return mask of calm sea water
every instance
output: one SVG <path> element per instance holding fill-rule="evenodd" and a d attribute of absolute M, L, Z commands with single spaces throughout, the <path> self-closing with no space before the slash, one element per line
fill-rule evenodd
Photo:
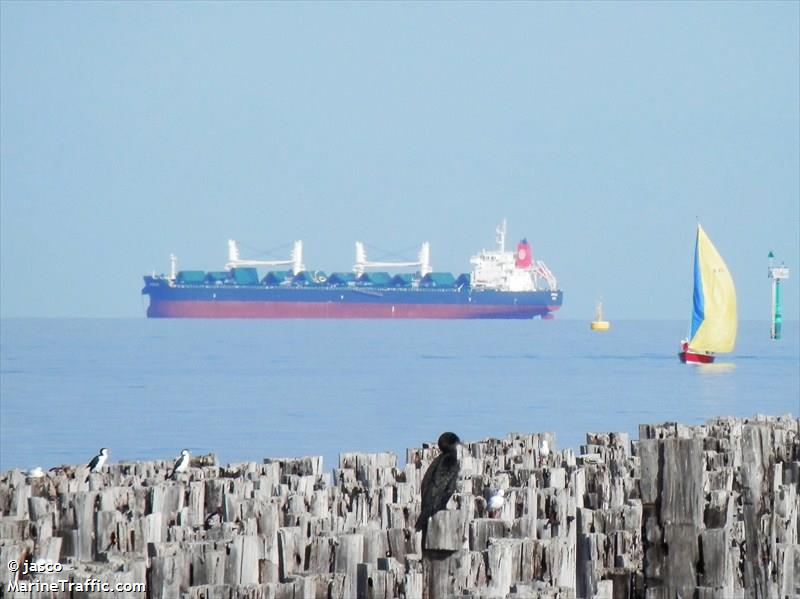
<path fill-rule="evenodd" d="M 691 425 L 719 415 L 800 414 L 800 357 L 797 322 L 784 325 L 784 339 L 771 342 L 766 322 L 741 322 L 736 352 L 712 368 L 681 366 L 675 352 L 687 323 L 666 321 L 615 321 L 609 333 L 591 333 L 584 321 L 351 321 L 45 320 L 3 320 L 0 337 L 0 470 L 85 462 L 103 445 L 111 448 L 111 461 L 175 457 L 183 446 L 196 453 L 216 452 L 222 463 L 286 456 L 324 455 L 326 470 L 337 464 L 339 451 L 395 451 L 403 462 L 406 448 L 436 439 L 441 431 L 454 430 L 466 441 L 518 432 L 555 431 L 558 447 L 578 447 L 587 431 L 626 431 L 638 438 L 638 424 L 676 420 Z"/>

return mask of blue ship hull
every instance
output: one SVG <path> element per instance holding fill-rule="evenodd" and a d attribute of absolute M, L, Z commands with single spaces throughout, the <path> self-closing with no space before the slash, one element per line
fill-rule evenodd
<path fill-rule="evenodd" d="M 192 284 L 175 284 L 163 278 L 146 276 L 142 293 L 149 296 L 148 317 L 160 318 L 360 318 L 477 319 L 528 319 L 538 317 L 549 319 L 562 303 L 562 291 L 551 291 L 512 292 L 469 288 L 408 288 L 317 285 L 311 286 L 278 285 Z"/>

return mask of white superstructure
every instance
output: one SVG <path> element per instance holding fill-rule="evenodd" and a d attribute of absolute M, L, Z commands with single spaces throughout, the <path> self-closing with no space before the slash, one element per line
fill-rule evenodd
<path fill-rule="evenodd" d="M 505 251 L 506 231 L 506 220 L 496 229 L 498 250 L 484 250 L 471 258 L 470 262 L 473 266 L 471 277 L 471 285 L 475 288 L 519 292 L 544 290 L 557 291 L 557 279 L 541 260 L 535 261 L 523 255 L 521 251 L 524 246 L 529 251 L 528 243 L 521 243 L 518 252 Z M 527 262 L 524 267 L 517 264 Z"/>

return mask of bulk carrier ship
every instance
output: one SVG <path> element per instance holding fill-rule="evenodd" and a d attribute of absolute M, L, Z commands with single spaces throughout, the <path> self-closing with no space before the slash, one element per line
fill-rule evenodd
<path fill-rule="evenodd" d="M 506 251 L 506 221 L 496 229 L 498 249 L 484 250 L 471 258 L 472 271 L 456 277 L 448 272 L 434 272 L 430 263 L 430 245 L 423 243 L 416 262 L 372 262 L 367 260 L 363 243 L 356 242 L 356 262 L 351 272 L 326 273 L 306 270 L 302 260 L 302 242 L 296 240 L 289 260 L 269 261 L 241 259 L 236 241 L 230 240 L 228 261 L 223 271 L 177 270 L 177 259 L 171 255 L 171 273 L 145 276 L 142 294 L 149 296 L 148 318 L 397 318 L 428 319 L 527 319 L 538 317 L 549 320 L 562 303 L 562 293 L 553 274 L 541 260 L 534 260 L 530 244 L 524 239 L 518 243 L 516 251 Z M 386 270 L 416 267 L 416 271 L 392 275 Z M 269 269 L 260 277 L 258 268 Z M 282 266 L 290 269 L 274 270 Z"/>

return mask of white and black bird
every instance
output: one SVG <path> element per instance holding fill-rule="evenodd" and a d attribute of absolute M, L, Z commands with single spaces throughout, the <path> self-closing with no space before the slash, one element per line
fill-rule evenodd
<path fill-rule="evenodd" d="M 190 453 L 188 449 L 183 449 L 180 455 L 176 460 L 173 468 L 172 477 L 175 478 L 177 474 L 185 472 L 188 470 L 190 461 Z"/>
<path fill-rule="evenodd" d="M 539 445 L 539 453 L 540 465 L 546 464 L 548 457 L 550 454 L 550 450 L 549 445 L 547 440 L 542 440 Z"/>
<path fill-rule="evenodd" d="M 487 511 L 490 518 L 492 518 L 500 514 L 505 503 L 504 494 L 505 496 L 504 489 L 500 488 L 490 497 L 487 503 Z"/>
<path fill-rule="evenodd" d="M 92 473 L 100 471 L 106 462 L 108 457 L 109 452 L 108 448 L 101 448 L 98 455 L 94 456 L 88 464 L 89 471 Z"/>
<path fill-rule="evenodd" d="M 98 454 L 91 459 L 87 466 L 89 470 L 89 476 L 88 474 L 84 482 L 88 482 L 91 474 L 101 471 L 102 468 L 106 462 L 108 457 L 109 452 L 108 448 L 101 448 Z"/>

